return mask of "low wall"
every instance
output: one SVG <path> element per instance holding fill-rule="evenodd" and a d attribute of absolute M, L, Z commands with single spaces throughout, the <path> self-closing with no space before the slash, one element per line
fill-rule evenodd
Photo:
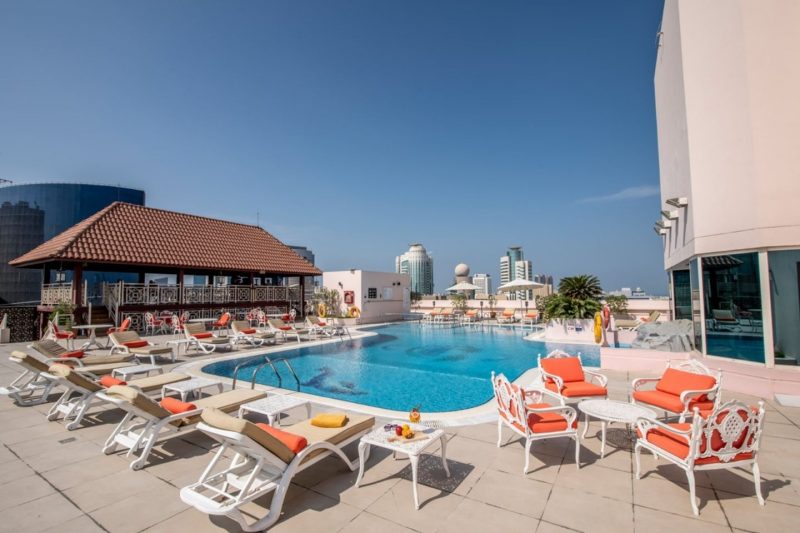
<path fill-rule="evenodd" d="M 37 308 L 34 306 L 25 307 L 17 306 L 0 306 L 0 321 L 4 314 L 8 314 L 8 327 L 10 331 L 10 342 L 30 342 L 38 339 L 38 319 Z"/>

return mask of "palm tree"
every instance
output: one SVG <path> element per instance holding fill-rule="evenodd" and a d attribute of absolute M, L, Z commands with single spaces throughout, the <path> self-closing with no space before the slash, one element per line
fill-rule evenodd
<path fill-rule="evenodd" d="M 559 293 L 568 298 L 579 300 L 598 300 L 602 295 L 602 290 L 600 282 L 596 276 L 584 274 L 575 276 L 566 277 L 561 279 L 559 285 Z"/>

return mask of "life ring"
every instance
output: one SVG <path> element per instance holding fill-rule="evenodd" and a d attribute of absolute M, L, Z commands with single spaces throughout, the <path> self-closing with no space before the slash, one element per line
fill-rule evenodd
<path fill-rule="evenodd" d="M 603 329 L 608 329 L 610 323 L 610 319 L 611 311 L 609 306 L 608 305 L 604 305 L 602 311 L 602 315 L 603 321 L 602 323 Z"/>
<path fill-rule="evenodd" d="M 594 334 L 595 342 L 599 344 L 602 342 L 602 317 L 600 312 L 596 312 L 594 319 Z"/>
<path fill-rule="evenodd" d="M 325 304 L 323 303 L 319 303 L 317 308 L 317 312 L 318 316 L 322 318 L 326 317 L 327 312 L 327 308 Z"/>
<path fill-rule="evenodd" d="M 349 308 L 349 313 L 350 317 L 354 318 L 358 318 L 361 316 L 361 312 L 359 308 L 357 306 L 353 306 Z"/>

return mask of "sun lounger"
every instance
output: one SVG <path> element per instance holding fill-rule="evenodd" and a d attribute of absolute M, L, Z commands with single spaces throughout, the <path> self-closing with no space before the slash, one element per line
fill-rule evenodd
<path fill-rule="evenodd" d="M 140 454 L 130 465 L 131 469 L 136 470 L 143 468 L 154 445 L 159 441 L 171 435 L 193 431 L 200 420 L 201 413 L 207 408 L 215 408 L 225 412 L 237 411 L 240 405 L 266 397 L 266 393 L 260 391 L 245 389 L 236 389 L 200 399 L 188 404 L 175 401 L 174 404 L 186 406 L 188 410 L 173 413 L 154 401 L 138 390 L 130 386 L 114 386 L 99 395 L 127 412 L 106 442 L 102 452 L 110 455 L 120 446 L 127 450 L 127 456 L 130 457 L 141 450 Z"/>
<path fill-rule="evenodd" d="M 33 356 L 19 351 L 13 351 L 8 359 L 22 368 L 23 372 L 6 387 L 0 387 L 0 395 L 8 396 L 18 405 L 29 406 L 48 402 L 49 395 L 56 383 L 41 376 L 48 371 L 49 365 Z"/>
<path fill-rule="evenodd" d="M 349 415 L 346 425 L 340 428 L 323 428 L 312 426 L 309 420 L 281 428 L 280 433 L 241 419 L 234 418 L 216 409 L 206 409 L 201 416 L 202 420 L 198 428 L 222 444 L 209 465 L 201 475 L 199 481 L 182 489 L 180 494 L 183 501 L 204 513 L 214 516 L 226 516 L 236 521 L 243 531 L 261 531 L 270 527 L 279 519 L 287 491 L 294 476 L 330 456 L 337 456 L 353 471 L 358 467 L 358 460 L 349 460 L 342 449 L 371 430 L 375 418 L 361 415 Z M 254 522 L 249 522 L 241 508 L 274 491 L 268 514 Z M 236 453 L 228 466 L 220 471 L 215 471 L 218 465 L 232 455 L 230 451 Z"/>
<path fill-rule="evenodd" d="M 300 336 L 309 334 L 309 330 L 302 328 L 297 328 L 293 325 L 287 323 L 280 319 L 268 319 L 269 329 L 277 335 L 281 335 L 285 340 L 287 335 L 293 335 L 299 343 L 301 339 Z"/>
<path fill-rule="evenodd" d="M 231 328 L 234 334 L 230 337 L 233 343 L 246 342 L 253 346 L 260 346 L 267 342 L 275 342 L 275 332 L 264 332 L 250 326 L 249 320 L 238 320 L 231 323 Z"/>
<path fill-rule="evenodd" d="M 108 335 L 113 345 L 110 353 L 120 352 L 126 354 L 131 354 L 137 357 L 144 357 L 149 358 L 151 364 L 155 364 L 155 356 L 168 355 L 172 363 L 175 363 L 175 354 L 171 347 L 167 346 L 157 345 L 146 340 L 141 339 L 136 331 L 119 331 Z"/>
<path fill-rule="evenodd" d="M 187 351 L 191 347 L 195 347 L 204 353 L 209 354 L 213 352 L 219 347 L 232 348 L 231 338 L 225 337 L 220 337 L 214 336 L 212 332 L 207 331 L 202 323 L 186 323 L 184 326 L 184 331 L 186 338 L 192 341 L 187 347 Z"/>
<path fill-rule="evenodd" d="M 317 335 L 321 334 L 327 336 L 332 336 L 336 334 L 336 328 L 316 316 L 306 316 L 306 325 L 308 330 L 311 335 Z"/>
<path fill-rule="evenodd" d="M 87 355 L 81 350 L 68 351 L 56 342 L 52 340 L 43 340 L 32 343 L 29 347 L 42 355 L 47 362 L 61 362 L 77 368 L 85 367 L 96 375 L 110 374 L 114 369 L 128 366 L 135 364 L 131 355 Z"/>
<path fill-rule="evenodd" d="M 479 320 L 478 310 L 474 309 L 468 309 L 461 318 L 461 322 L 464 324 L 471 324 Z"/>
<path fill-rule="evenodd" d="M 516 322 L 516 310 L 508 308 L 504 309 L 503 313 L 497 317 L 497 323 L 510 324 Z"/>
<path fill-rule="evenodd" d="M 102 383 L 78 372 L 66 365 L 58 363 L 50 366 L 47 373 L 43 373 L 42 377 L 52 381 L 54 386 L 64 387 L 65 391 L 48 412 L 47 419 L 51 421 L 57 420 L 61 415 L 67 423 L 65 427 L 69 430 L 78 429 L 86 413 L 91 406 L 101 404 L 106 401 L 97 394 L 107 389 Z M 190 379 L 188 375 L 177 373 L 167 373 L 131 381 L 129 385 L 145 393 L 160 392 L 163 386 L 185 380 Z"/>

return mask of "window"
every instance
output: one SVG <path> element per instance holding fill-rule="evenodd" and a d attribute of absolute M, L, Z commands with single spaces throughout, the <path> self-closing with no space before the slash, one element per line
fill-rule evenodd
<path fill-rule="evenodd" d="M 773 337 L 772 342 L 774 347 L 776 364 L 793 364 L 800 360 L 800 310 L 800 250 L 770 251 L 768 255 L 772 309 Z M 754 319 L 753 327 L 759 327 L 760 320 Z"/>
<path fill-rule="evenodd" d="M 765 359 L 762 320 L 759 265 L 757 252 L 706 257 L 702 258 L 702 266 L 706 335 L 706 354 L 764 363 Z"/>
<path fill-rule="evenodd" d="M 692 320 L 691 306 L 692 302 L 691 299 L 690 272 L 687 270 L 677 270 L 672 272 L 673 299 L 675 308 L 675 319 L 679 320 L 683 319 Z"/>
<path fill-rule="evenodd" d="M 367 294 L 367 298 L 370 299 L 377 299 L 377 288 L 368 288 Z"/>

